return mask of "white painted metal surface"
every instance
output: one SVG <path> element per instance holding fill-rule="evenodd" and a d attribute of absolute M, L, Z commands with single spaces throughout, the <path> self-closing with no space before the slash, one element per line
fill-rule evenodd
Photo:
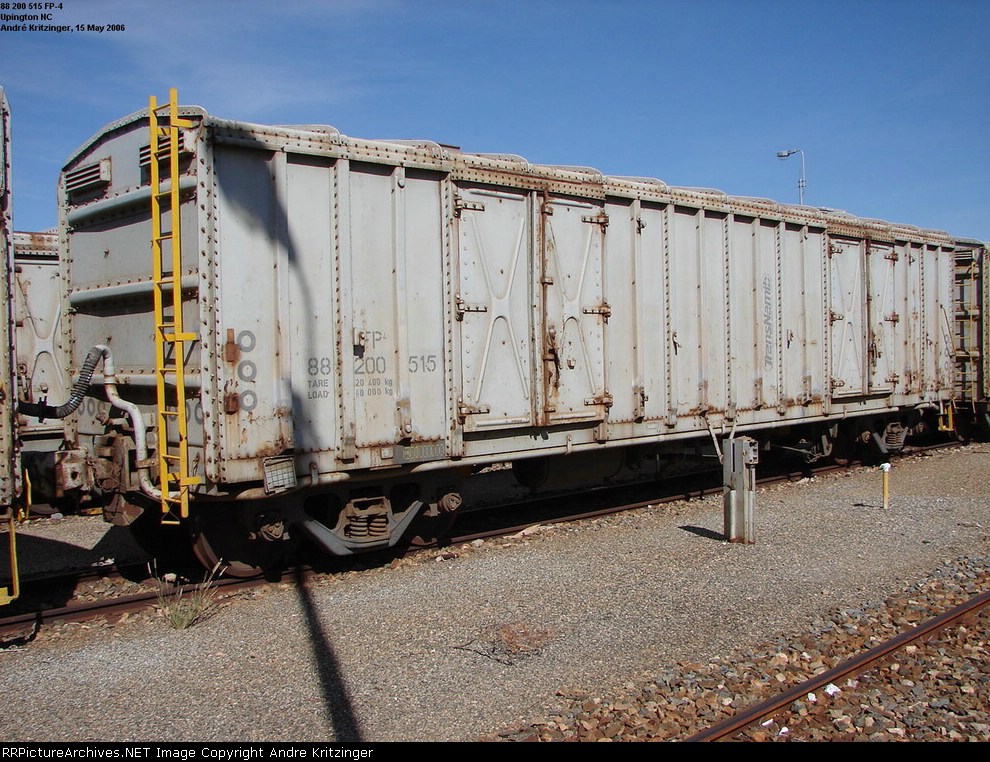
<path fill-rule="evenodd" d="M 750 430 L 786 422 L 824 422 L 945 400 L 952 396 L 952 338 L 942 313 L 951 317 L 952 241 L 943 234 L 706 191 L 671 188 L 657 181 L 610 179 L 586 170 L 532 166 L 517 157 L 465 154 L 430 143 L 385 143 L 348 138 L 331 129 L 267 127 L 213 119 L 197 108 L 185 111 L 201 125 L 185 134 L 183 226 L 189 296 L 186 317 L 203 339 L 191 350 L 189 385 L 199 391 L 190 411 L 190 445 L 195 467 L 217 491 L 262 480 L 267 458 L 289 457 L 301 485 L 321 484 L 394 467 L 433 468 Z M 112 341 L 123 378 L 122 391 L 150 411 L 151 340 L 147 198 L 138 158 L 146 139 L 141 113 L 110 126 L 73 156 L 67 172 L 109 163 L 109 170 L 73 175 L 95 184 L 62 198 L 72 264 L 68 273 L 76 363 L 91 344 Z M 80 415 L 80 432 L 94 436 L 103 430 L 95 412 Z"/>
<path fill-rule="evenodd" d="M 831 296 L 830 329 L 832 366 L 831 371 L 832 394 L 837 397 L 858 396 L 866 393 L 866 363 L 868 346 L 866 332 L 866 291 L 863 261 L 862 241 L 835 239 L 830 243 L 830 290 Z"/>
<path fill-rule="evenodd" d="M 60 275 L 58 251 L 58 235 L 53 232 L 30 233 L 15 232 L 13 236 L 15 270 L 14 283 L 15 348 L 21 398 L 36 403 L 53 393 L 57 396 L 70 384 L 65 373 L 65 355 L 61 341 L 62 282 Z M 25 448 L 55 449 L 62 443 L 63 425 L 61 420 L 40 421 L 30 416 L 18 416 L 18 430 Z"/>
<path fill-rule="evenodd" d="M 18 392 L 14 370 L 14 357 L 12 324 L 13 284 L 13 253 L 11 213 L 10 112 L 4 91 L 0 87 L 0 293 L 3 306 L 3 314 L 0 318 L 0 515 L 9 506 L 19 491 L 19 463 L 15 440 L 15 417 L 14 410 Z"/>
<path fill-rule="evenodd" d="M 990 265 L 988 258 L 988 251 L 986 247 L 982 247 L 978 251 L 979 260 L 981 264 L 980 271 L 982 275 L 981 279 L 982 301 L 980 328 L 982 335 L 982 341 L 977 340 L 976 345 L 980 347 L 982 362 L 982 400 L 990 400 L 990 274 L 987 270 Z"/>
<path fill-rule="evenodd" d="M 541 371 L 541 364 L 534 365 L 534 316 L 532 306 L 535 298 L 533 196 L 526 192 L 465 187 L 457 189 L 455 200 L 458 278 L 454 301 L 460 348 L 460 393 L 456 402 L 466 432 L 534 425 L 537 419 L 534 376 Z"/>

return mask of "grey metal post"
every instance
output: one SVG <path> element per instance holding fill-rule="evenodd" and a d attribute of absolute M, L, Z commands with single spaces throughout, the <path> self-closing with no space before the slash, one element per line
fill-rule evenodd
<path fill-rule="evenodd" d="M 791 149 L 784 151 L 778 151 L 777 156 L 783 160 L 795 154 L 800 154 L 801 158 L 801 173 L 798 180 L 799 198 L 799 204 L 804 205 L 804 191 L 806 187 L 805 160 L 805 155 L 802 149 Z"/>
<path fill-rule="evenodd" d="M 758 443 L 754 439 L 746 437 L 728 439 L 723 461 L 724 514 L 724 534 L 727 540 L 734 543 L 754 544 L 755 540 L 754 522 L 756 465 L 758 461 Z"/>

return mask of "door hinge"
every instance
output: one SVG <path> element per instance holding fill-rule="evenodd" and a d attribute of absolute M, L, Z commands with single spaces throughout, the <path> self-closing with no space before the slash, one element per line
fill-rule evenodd
<path fill-rule="evenodd" d="M 455 298 L 456 319 L 459 321 L 463 320 L 464 314 L 469 312 L 476 313 L 483 313 L 488 311 L 487 305 L 473 304 L 469 304 L 463 301 L 459 294 Z"/>
<path fill-rule="evenodd" d="M 609 409 L 613 404 L 613 397 L 606 391 L 594 397 L 585 399 L 584 404 L 587 406 L 601 405 Z"/>
<path fill-rule="evenodd" d="M 603 316 L 607 320 L 611 315 L 611 309 L 607 302 L 602 302 L 602 304 L 595 307 L 582 309 L 584 314 L 598 314 Z"/>
<path fill-rule="evenodd" d="M 606 212 L 601 212 L 597 215 L 592 216 L 588 215 L 582 216 L 582 221 L 587 223 L 598 224 L 603 227 L 607 227 L 609 223 L 609 217 Z"/>
<path fill-rule="evenodd" d="M 455 196 L 454 201 L 454 217 L 460 217 L 463 210 L 484 212 L 485 208 L 484 204 L 477 202 L 468 202 L 459 196 Z"/>
<path fill-rule="evenodd" d="M 487 406 L 478 406 L 465 403 L 461 400 L 458 405 L 458 414 L 462 422 L 469 415 L 485 414 L 490 412 L 490 408 Z"/>

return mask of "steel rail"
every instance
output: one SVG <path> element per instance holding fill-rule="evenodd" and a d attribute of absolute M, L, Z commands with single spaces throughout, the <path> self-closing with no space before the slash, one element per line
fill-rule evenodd
<path fill-rule="evenodd" d="M 14 638 L 15 644 L 31 641 L 42 624 L 60 621 L 65 622 L 80 622 L 102 617 L 112 620 L 118 619 L 125 614 L 144 610 L 154 605 L 159 601 L 160 593 L 156 590 L 129 595 L 68 604 L 60 607 L 43 609 L 10 616 L 0 619 L 0 635 L 9 636 L 22 630 L 26 627 L 32 627 L 32 634 Z M 250 579 L 228 578 L 213 581 L 210 587 L 230 592 L 268 583 L 263 579 Z M 179 588 L 164 588 L 162 595 L 169 597 L 175 594 Z M 0 648 L 10 646 L 8 642 L 0 640 Z M 191 588 L 196 586 L 192 583 L 183 587 Z"/>
<path fill-rule="evenodd" d="M 864 671 L 884 657 L 908 644 L 946 627 L 956 621 L 990 604 L 990 590 L 944 613 L 848 660 L 840 665 L 794 687 L 775 697 L 744 710 L 738 714 L 689 738 L 684 742 L 710 742 L 726 737 L 780 710 L 802 696 L 849 675 Z"/>
<path fill-rule="evenodd" d="M 85 621 L 102 616 L 115 620 L 125 613 L 144 609 L 158 601 L 158 591 L 79 603 L 71 603 L 61 607 L 37 610 L 0 618 L 0 636 L 7 636 L 22 631 L 27 625 L 34 628 L 29 640 L 42 624 L 57 621 L 74 622 Z M 433 542 L 413 545 L 409 549 L 410 553 L 464 545 L 474 540 L 510 536 L 535 526 L 556 524 L 602 517 L 686 499 L 695 499 L 722 493 L 723 487 L 719 484 L 693 490 L 687 495 L 682 491 L 622 505 L 551 517 L 507 527 L 451 537 L 443 544 Z M 268 584 L 270 580 L 259 577 L 250 579 L 224 578 L 215 581 L 212 586 L 225 589 L 241 589 Z M 810 470 L 812 475 L 869 467 L 862 464 L 843 465 L 827 463 Z M 760 478 L 757 483 L 762 486 L 789 481 L 800 474 L 792 470 Z M 77 570 L 65 576 L 78 582 L 86 576 L 105 576 L 110 569 L 104 568 L 99 570 Z M 924 450 L 951 449 L 959 444 L 952 442 L 929 446 L 923 446 L 905 455 Z M 286 571 L 309 575 L 320 573 L 304 564 Z M 572 496 L 568 494 L 541 497 L 528 501 L 538 504 Z M 36 581 L 54 581 L 64 576 L 46 576 Z M 616 485 L 615 490 L 622 490 L 634 485 Z M 494 506 L 487 509 L 497 511 L 508 506 Z M 0 640 L 0 649 L 6 643 Z M 807 474 L 800 472 L 802 478 Z"/>
<path fill-rule="evenodd" d="M 682 491 L 622 505 L 548 518 L 499 529 L 452 537 L 449 542 L 453 545 L 462 544 L 478 539 L 486 539 L 514 534 L 534 526 L 564 523 L 602 517 L 639 509 L 649 508 L 688 499 L 697 499 L 722 494 L 724 490 L 723 485 L 719 484 L 695 489 L 688 494 Z M 805 478 L 805 473 L 789 472 L 762 477 L 757 480 L 757 485 L 762 487 L 785 482 L 790 482 L 796 477 Z M 868 466 L 827 464 L 812 470 L 810 475 L 815 476 Z M 538 504 L 573 496 L 581 493 L 567 493 L 567 494 L 535 499 L 530 502 Z M 439 547 L 434 543 L 419 545 L 418 549 Z M 616 485 L 615 490 L 627 489 L 631 485 Z M 498 511 L 498 505 L 492 509 Z"/>

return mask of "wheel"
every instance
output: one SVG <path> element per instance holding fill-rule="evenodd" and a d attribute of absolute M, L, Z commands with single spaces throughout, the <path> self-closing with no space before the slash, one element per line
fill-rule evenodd
<path fill-rule="evenodd" d="M 431 547 L 443 543 L 449 536 L 456 519 L 456 513 L 442 513 L 436 516 L 426 516 L 418 517 L 414 523 L 410 532 L 409 546 L 419 548 Z"/>
<path fill-rule="evenodd" d="M 954 434 L 955 438 L 962 443 L 968 443 L 972 438 L 974 434 L 974 428 L 972 419 L 962 415 L 956 415 L 954 422 L 955 429 Z M 954 435 L 950 432 L 950 436 Z"/>
<path fill-rule="evenodd" d="M 225 575 L 241 578 L 255 577 L 280 568 L 288 551 L 287 544 L 282 538 L 283 526 L 280 517 L 267 515 L 263 512 L 246 506 L 220 505 L 199 506 L 191 515 L 191 536 L 193 552 L 201 564 L 208 569 L 218 568 Z"/>
<path fill-rule="evenodd" d="M 849 466 L 855 459 L 855 454 L 853 446 L 844 447 L 835 447 L 833 450 L 832 459 L 835 464 L 842 467 Z"/>
<path fill-rule="evenodd" d="M 434 515 L 420 514 L 413 523 L 409 536 L 409 545 L 413 547 L 427 547 L 443 544 L 449 537 L 462 503 L 461 495 L 456 492 L 448 492 L 438 499 Z"/>
<path fill-rule="evenodd" d="M 855 441 L 847 437 L 839 437 L 831 440 L 831 460 L 838 466 L 847 466 L 854 462 L 858 456 L 858 447 Z"/>
<path fill-rule="evenodd" d="M 136 542 L 153 560 L 156 573 L 159 574 L 194 567 L 196 560 L 190 550 L 185 533 L 177 526 L 161 524 L 162 514 L 158 504 L 146 506 L 127 526 Z"/>

